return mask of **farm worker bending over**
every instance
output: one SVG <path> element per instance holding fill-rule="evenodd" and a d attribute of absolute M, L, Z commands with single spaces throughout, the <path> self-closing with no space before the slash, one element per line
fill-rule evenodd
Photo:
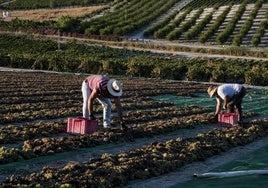
<path fill-rule="evenodd" d="M 220 113 L 223 103 L 223 107 L 225 110 L 226 108 L 228 113 L 232 113 L 234 112 L 234 108 L 235 106 L 238 112 L 238 121 L 242 122 L 242 106 L 241 108 L 242 101 L 246 93 L 246 91 L 243 85 L 239 84 L 223 84 L 223 85 L 216 87 L 210 86 L 207 90 L 208 93 L 210 97 L 216 97 L 216 101 L 217 101 L 215 116 L 216 116 Z"/>
<path fill-rule="evenodd" d="M 95 118 L 93 111 L 93 103 L 94 99 L 97 99 L 101 104 L 103 108 L 103 124 L 104 128 L 108 128 L 110 127 L 110 123 L 111 109 L 112 104 L 110 99 L 113 98 L 115 103 L 119 118 L 120 122 L 121 128 L 125 129 L 127 128 L 124 123 L 123 119 L 121 102 L 120 101 L 120 96 L 122 96 L 122 87 L 120 82 L 114 79 L 111 79 L 105 76 L 101 75 L 95 75 L 87 77 L 82 84 L 83 106 L 83 117 L 88 118 L 93 121 Z"/>

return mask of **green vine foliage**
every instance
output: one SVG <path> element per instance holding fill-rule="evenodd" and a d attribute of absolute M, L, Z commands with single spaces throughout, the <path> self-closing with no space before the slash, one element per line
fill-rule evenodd
<path fill-rule="evenodd" d="M 264 34 L 265 33 L 265 29 L 267 29 L 268 27 L 268 11 L 266 14 L 266 19 L 264 20 L 260 23 L 260 27 L 258 28 L 256 32 L 253 36 L 251 42 L 253 46 L 259 46 L 257 45 L 261 42 L 261 38 Z"/>
<path fill-rule="evenodd" d="M 267 65 L 264 64 L 266 63 L 261 63 L 257 65 L 255 65 L 247 72 L 246 73 L 246 83 L 255 85 L 253 84 L 259 83 L 259 85 L 267 85 L 268 79 L 268 69 Z"/>
<path fill-rule="evenodd" d="M 188 9 L 184 11 L 177 19 L 172 21 L 171 23 L 164 26 L 164 27 L 154 31 L 154 37 L 159 39 L 162 38 L 167 38 L 167 34 L 168 35 L 173 32 L 175 28 L 179 26 L 181 23 L 191 11 L 193 9 Z"/>
<path fill-rule="evenodd" d="M 89 34 L 95 34 L 100 35 L 98 34 L 115 35 L 124 35 L 132 32 L 138 28 L 150 23 L 159 16 L 164 13 L 174 5 L 178 1 L 174 0 L 163 1 L 145 0 L 140 1 L 136 0 L 131 0 L 133 1 L 128 1 L 121 6 L 115 7 L 114 11 L 106 12 L 103 16 L 98 18 L 94 18 L 90 20 L 90 24 L 84 23 L 81 25 L 86 24 L 87 28 L 84 26 L 80 26 L 85 29 L 84 33 Z"/>
<path fill-rule="evenodd" d="M 222 44 L 223 44 L 228 40 L 230 36 L 233 32 L 238 21 L 241 17 L 246 9 L 246 7 L 248 0 L 244 0 L 239 7 L 235 14 L 230 21 L 226 26 L 224 30 L 220 33 L 219 34 L 216 38 L 217 43 Z"/>
<path fill-rule="evenodd" d="M 167 39 L 170 40 L 175 40 L 179 39 L 179 38 L 183 32 L 184 32 L 190 29 L 196 22 L 196 21 L 200 15 L 201 15 L 204 10 L 204 8 L 202 7 L 198 9 L 194 16 L 189 19 L 188 21 L 181 25 L 180 26 L 179 28 L 174 30 L 167 35 Z"/>
<path fill-rule="evenodd" d="M 231 9 L 232 5 L 229 5 L 223 12 L 223 13 L 218 16 L 213 24 L 206 30 L 202 32 L 199 38 L 199 42 L 204 43 L 212 36 L 214 35 L 214 34 L 218 29 L 225 19 L 227 15 Z"/>
<path fill-rule="evenodd" d="M 267 75 L 268 71 L 268 61 L 250 60 L 252 61 L 236 59 L 228 60 L 212 58 L 208 59 L 200 58 L 167 58 L 150 54 L 147 52 L 143 52 L 131 50 L 113 48 L 101 46 L 90 46 L 77 43 L 74 41 L 64 44 L 58 49 L 58 43 L 48 40 L 34 40 L 31 38 L 24 38 L 20 36 L 0 35 L 0 66 L 19 68 L 27 68 L 58 71 L 63 72 L 76 72 L 96 74 L 106 74 L 129 75 L 143 77 L 154 77 L 166 79 L 225 82 L 233 82 L 246 83 L 256 85 L 268 85 Z M 12 40 L 12 45 L 9 44 Z"/>
<path fill-rule="evenodd" d="M 243 37 L 247 34 L 250 29 L 257 14 L 259 9 L 260 9 L 263 3 L 263 0 L 258 0 L 255 4 L 254 10 L 251 12 L 248 18 L 243 25 L 240 30 L 238 34 L 234 36 L 234 38 L 232 42 L 233 45 L 238 46 L 242 43 L 242 41 Z"/>
<path fill-rule="evenodd" d="M 178 13 L 177 11 L 175 12 L 171 15 L 164 19 L 164 20 L 153 25 L 144 31 L 143 36 L 147 37 L 153 35 L 154 32 L 164 27 L 172 20 L 173 20 Z"/>

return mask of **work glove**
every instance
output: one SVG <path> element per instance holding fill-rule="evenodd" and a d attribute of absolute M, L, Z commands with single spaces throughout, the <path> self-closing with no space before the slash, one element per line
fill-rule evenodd
<path fill-rule="evenodd" d="M 89 116 L 89 120 L 96 120 L 95 116 L 92 114 Z"/>

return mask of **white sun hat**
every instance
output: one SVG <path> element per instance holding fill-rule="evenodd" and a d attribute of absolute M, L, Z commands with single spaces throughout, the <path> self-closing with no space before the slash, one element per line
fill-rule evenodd
<path fill-rule="evenodd" d="M 110 79 L 107 84 L 107 87 L 110 94 L 115 97 L 119 97 L 122 96 L 123 90 L 122 92 L 122 87 L 121 83 L 117 80 L 113 79 Z"/>

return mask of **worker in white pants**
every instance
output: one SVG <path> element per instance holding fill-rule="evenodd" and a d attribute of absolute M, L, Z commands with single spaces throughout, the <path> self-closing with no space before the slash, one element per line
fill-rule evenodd
<path fill-rule="evenodd" d="M 220 112 L 222 107 L 227 110 L 228 113 L 232 113 L 235 111 L 235 107 L 238 113 L 238 121 L 241 122 L 242 122 L 243 118 L 242 109 L 242 103 L 243 99 L 246 94 L 246 90 L 244 86 L 240 84 L 223 84 L 217 87 L 211 86 L 208 87 L 207 91 L 210 97 L 215 97 L 217 102 L 215 114 L 216 118 Z"/>
<path fill-rule="evenodd" d="M 121 127 L 125 129 L 126 127 L 123 120 L 122 109 L 121 103 L 120 100 L 120 96 L 122 96 L 122 87 L 120 82 L 114 79 L 111 79 L 105 76 L 101 75 L 93 75 L 95 76 L 90 76 L 85 79 L 82 84 L 83 106 L 83 117 L 88 118 L 92 120 L 96 118 L 95 117 L 93 111 L 93 103 L 94 99 L 97 99 L 101 104 L 103 108 L 103 124 L 104 128 L 109 128 L 111 125 L 111 119 L 110 121 L 112 103 L 111 102 L 111 98 L 113 98 L 115 103 L 119 118 Z"/>

